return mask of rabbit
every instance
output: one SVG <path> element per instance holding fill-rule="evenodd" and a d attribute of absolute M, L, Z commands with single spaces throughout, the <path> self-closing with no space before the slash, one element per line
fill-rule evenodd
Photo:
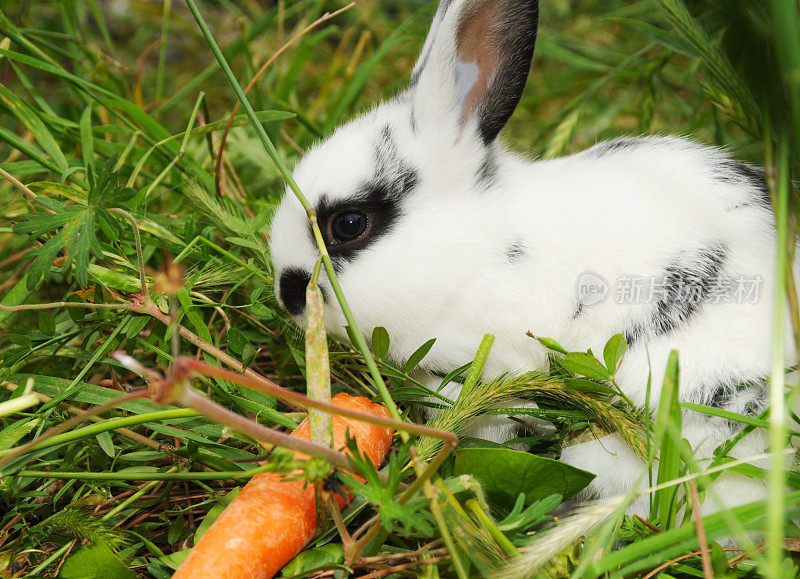
<path fill-rule="evenodd" d="M 314 209 L 334 268 L 357 323 L 367 334 L 376 326 L 385 326 L 391 338 L 389 357 L 402 362 L 430 337 L 437 340 L 420 367 L 435 385 L 434 372 L 445 373 L 472 359 L 485 333 L 496 336 L 482 377 L 548 368 L 548 350 L 526 333 L 552 338 L 571 351 L 601 352 L 610 336 L 623 333 L 630 345 L 615 378 L 632 403 L 645 407 L 648 379 L 652 380 L 649 408 L 656 409 L 670 351 L 680 352 L 680 399 L 755 416 L 769 404 L 766 377 L 770 372 L 776 269 L 776 229 L 763 171 L 734 159 L 723 150 L 672 136 L 625 138 L 598 144 L 574 155 L 536 162 L 505 149 L 496 138 L 519 103 L 530 70 L 538 24 L 537 0 L 441 0 L 406 90 L 339 128 L 300 159 L 293 176 Z M 319 255 L 305 210 L 287 193 L 274 214 L 270 243 L 277 298 L 300 326 L 304 326 L 305 289 Z M 564 448 L 560 460 L 597 475 L 578 499 L 611 497 L 630 491 L 646 465 L 616 434 Z M 687 410 L 683 432 L 703 465 L 708 463 L 715 447 L 738 432 L 737 424 Z M 768 494 L 762 480 L 726 473 L 716 480 L 717 495 L 705 498 L 704 513 L 764 498 Z M 324 272 L 320 276 L 328 332 L 344 339 L 346 322 Z M 478 420 L 477 432 L 501 443 L 515 437 L 516 421 L 492 415 Z M 765 452 L 765 434 L 755 430 L 736 446 L 731 456 L 747 457 Z M 628 512 L 648 516 L 648 497 L 636 499 Z M 795 347 L 787 316 L 784 327 L 787 360 Z M 632 281 L 640 280 L 644 290 L 628 296 Z M 456 397 L 459 385 L 450 385 L 446 395 Z"/>

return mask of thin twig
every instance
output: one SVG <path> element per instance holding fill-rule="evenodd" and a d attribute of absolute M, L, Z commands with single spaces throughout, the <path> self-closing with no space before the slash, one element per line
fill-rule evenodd
<path fill-rule="evenodd" d="M 361 576 L 361 579 L 375 579 L 395 573 L 398 571 L 410 569 L 416 567 L 442 562 L 452 559 L 448 556 L 441 556 L 428 559 L 425 559 L 391 567 Z"/>
<path fill-rule="evenodd" d="M 454 445 L 458 442 L 457 436 L 450 432 L 439 430 L 409 422 L 398 421 L 311 399 L 301 394 L 284 388 L 265 378 L 255 379 L 237 374 L 223 368 L 215 367 L 190 358 L 182 357 L 175 360 L 175 371 L 196 372 L 208 376 L 220 378 L 269 393 L 285 401 L 290 401 L 303 408 L 311 408 L 377 425 L 423 436 L 428 436 L 437 438 Z"/>
<path fill-rule="evenodd" d="M 332 13 L 326 13 L 301 31 L 281 46 L 261 67 L 252 78 L 244 90 L 245 96 L 249 92 L 259 79 L 275 60 L 279 57 L 289 48 L 314 28 L 348 10 L 354 6 L 356 2 L 351 3 Z M 222 161 L 227 137 L 232 127 L 235 117 L 242 104 L 237 100 L 229 117 L 228 122 L 221 136 L 216 157 L 214 175 L 215 173 L 215 189 L 218 195 L 221 195 L 220 181 L 222 172 Z"/>
<path fill-rule="evenodd" d="M 39 197 L 25 185 L 18 180 L 13 176 L 1 168 L 0 169 L 0 176 L 2 176 L 23 192 L 23 194 L 31 200 L 35 200 Z M 45 206 L 42 206 L 43 209 L 51 214 L 55 214 L 55 211 Z"/>
<path fill-rule="evenodd" d="M 662 564 L 646 575 L 641 579 L 651 579 L 660 573 L 663 569 L 667 568 L 675 563 L 685 560 L 698 555 L 700 551 L 693 551 L 693 552 L 677 557 L 673 559 Z"/>
<path fill-rule="evenodd" d="M 690 480 L 689 482 L 693 516 L 699 545 L 703 571 L 706 579 L 715 579 L 710 557 L 710 551 L 702 519 L 697 485 L 695 480 Z"/>

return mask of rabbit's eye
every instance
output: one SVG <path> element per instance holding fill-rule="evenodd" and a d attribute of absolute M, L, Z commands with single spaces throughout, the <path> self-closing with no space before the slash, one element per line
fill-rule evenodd
<path fill-rule="evenodd" d="M 350 211 L 338 215 L 334 217 L 331 223 L 331 231 L 336 242 L 343 242 L 352 241 L 362 236 L 366 230 L 368 225 L 368 219 L 366 214 L 360 212 Z"/>

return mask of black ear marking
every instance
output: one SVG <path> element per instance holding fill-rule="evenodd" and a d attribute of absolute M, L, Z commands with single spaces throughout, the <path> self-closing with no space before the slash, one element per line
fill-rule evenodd
<path fill-rule="evenodd" d="M 479 137 L 487 145 L 495 139 L 512 114 L 521 99 L 530 70 L 535 44 L 538 22 L 538 0 L 441 0 L 420 57 L 411 75 L 410 88 L 421 101 L 429 97 L 435 104 L 440 116 L 450 119 L 450 113 L 455 111 L 461 128 L 475 120 Z"/>
<path fill-rule="evenodd" d="M 493 52 L 500 61 L 479 101 L 476 111 L 480 136 L 485 144 L 491 143 L 508 121 L 521 99 L 530 70 L 534 51 L 538 25 L 538 0 L 488 0 L 484 3 L 496 10 L 498 15 L 491 24 L 492 28 L 491 35 L 487 43 L 479 45 L 478 50 Z M 468 46 L 460 46 L 460 51 L 468 58 L 473 57 L 478 61 L 483 60 Z M 460 45 L 469 40 L 460 38 Z"/>

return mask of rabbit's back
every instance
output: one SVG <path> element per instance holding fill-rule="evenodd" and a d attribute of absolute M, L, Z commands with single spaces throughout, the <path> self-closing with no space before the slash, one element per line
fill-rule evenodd
<path fill-rule="evenodd" d="M 556 338 L 569 349 L 601 352 L 605 339 L 616 333 L 624 334 L 631 345 L 618 377 L 633 399 L 642 405 L 649 374 L 660 382 L 670 350 L 680 350 L 683 398 L 705 403 L 714 401 L 717 391 L 729 393 L 737 383 L 759 379 L 769 373 L 775 269 L 775 223 L 762 173 L 731 158 L 726 152 L 678 138 L 649 137 L 601 143 L 576 155 L 530 164 L 509 155 L 505 169 L 508 181 L 525 184 L 516 189 L 498 182 L 495 202 L 508 207 L 506 219 L 515 223 L 508 229 L 525 232 L 515 243 L 520 249 L 512 263 L 491 266 L 491 282 L 505 289 L 508 339 L 526 329 L 539 336 Z M 795 347 L 787 330 L 787 354 Z M 488 283 L 477 291 L 495 295 Z"/>

